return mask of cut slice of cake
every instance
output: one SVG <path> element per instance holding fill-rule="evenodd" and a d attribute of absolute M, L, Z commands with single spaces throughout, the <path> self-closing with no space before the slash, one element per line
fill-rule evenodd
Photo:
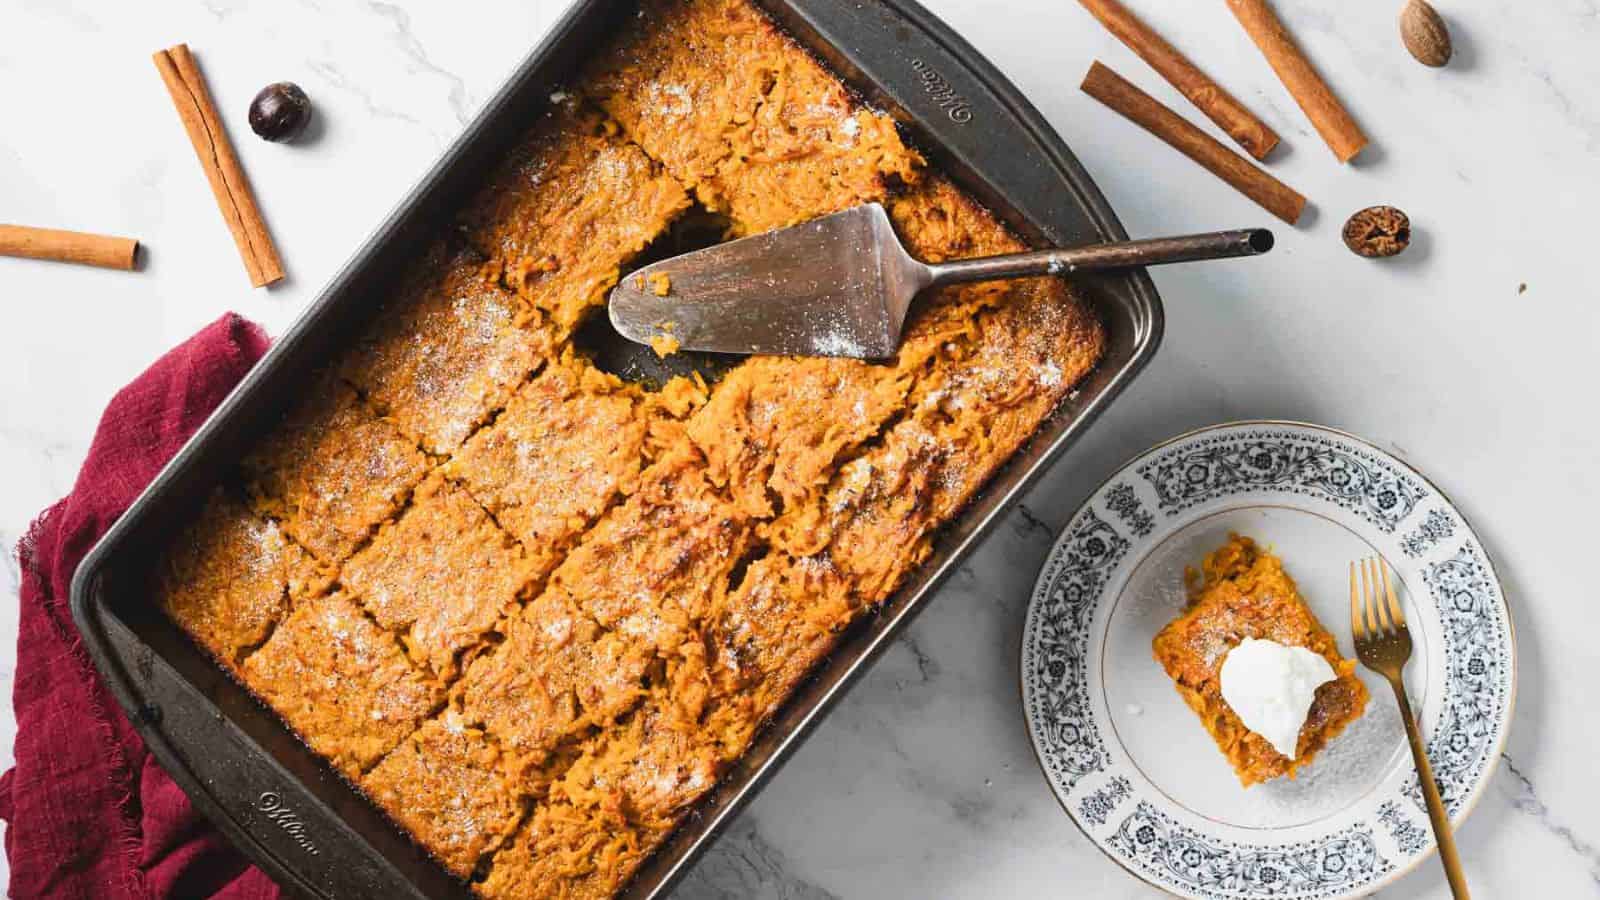
<path fill-rule="evenodd" d="M 1190 599 L 1184 611 L 1154 637 L 1153 654 L 1174 681 L 1178 693 L 1197 715 L 1246 787 L 1284 775 L 1292 777 L 1363 711 L 1369 695 L 1355 672 L 1355 661 L 1342 657 L 1333 636 L 1319 623 L 1277 557 L 1259 548 L 1254 540 L 1233 533 L 1225 545 L 1205 557 L 1201 571 L 1186 572 Z M 1317 686 L 1304 717 L 1293 757 L 1280 752 L 1268 738 L 1252 730 L 1224 697 L 1223 668 L 1230 653 L 1247 639 L 1273 642 L 1291 653 L 1301 647 L 1326 661 L 1331 676 Z"/>

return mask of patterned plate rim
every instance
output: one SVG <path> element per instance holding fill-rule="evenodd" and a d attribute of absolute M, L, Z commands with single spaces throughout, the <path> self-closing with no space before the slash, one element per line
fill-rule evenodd
<path fill-rule="evenodd" d="M 1090 843 L 1135 878 L 1170 895 L 1230 900 L 1243 894 L 1166 884 L 1138 868 L 1106 845 L 1114 836 L 1098 837 L 1068 802 L 1072 787 L 1060 791 L 1046 760 L 1029 686 L 1029 667 L 1040 600 L 1050 586 L 1050 576 L 1080 520 L 1097 520 L 1093 507 L 1109 493 L 1108 488 L 1137 472 L 1138 467 L 1167 448 L 1208 435 L 1279 427 L 1289 432 L 1302 431 L 1348 442 L 1377 460 L 1387 463 L 1399 474 L 1410 476 L 1436 495 L 1442 508 L 1462 529 L 1466 539 L 1453 562 L 1473 550 L 1482 569 L 1483 581 L 1503 620 L 1504 647 L 1509 664 L 1504 667 L 1505 701 L 1494 717 L 1495 734 L 1481 756 L 1484 761 L 1472 778 L 1470 789 L 1452 804 L 1452 824 L 1457 830 L 1476 807 L 1499 763 L 1515 713 L 1518 683 L 1517 631 L 1513 611 L 1493 558 L 1478 533 L 1450 495 L 1404 458 L 1352 433 L 1328 426 L 1295 420 L 1261 419 L 1235 421 L 1204 426 L 1173 436 L 1133 455 L 1091 490 L 1055 538 L 1036 579 L 1024 617 L 1019 656 L 1018 686 L 1029 744 L 1054 799 Z M 1382 823 L 1406 858 L 1393 863 L 1378 857 L 1380 866 L 1369 880 L 1347 883 L 1332 891 L 1299 891 L 1286 887 L 1260 895 L 1293 899 L 1337 900 L 1366 894 L 1390 885 L 1428 860 L 1437 851 L 1424 814 L 1420 826 L 1392 801 L 1381 805 L 1372 826 Z M 1114 776 L 1085 800 L 1083 814 L 1095 813 L 1101 826 L 1117 804 L 1134 793 L 1126 778 Z M 1416 540 L 1418 534 L 1434 539 L 1428 528 L 1434 524 L 1432 512 L 1405 539 Z M 1421 810 L 1420 792 L 1412 773 L 1408 792 Z M 1409 518 L 1412 508 L 1393 521 L 1391 533 Z M 1126 820 L 1139 816 L 1148 804 L 1140 801 Z M 1283 844 L 1285 858 L 1304 847 Z M 1104 592 L 1108 582 L 1102 581 L 1094 590 L 1095 597 Z M 1142 540 L 1152 532 L 1146 530 L 1136 538 Z M 1102 801 L 1091 810 L 1089 805 L 1096 799 Z M 1437 571 L 1444 563 L 1436 562 L 1432 567 Z M 1190 830 L 1175 824 L 1179 832 Z M 1370 839 L 1371 829 L 1362 829 Z"/>

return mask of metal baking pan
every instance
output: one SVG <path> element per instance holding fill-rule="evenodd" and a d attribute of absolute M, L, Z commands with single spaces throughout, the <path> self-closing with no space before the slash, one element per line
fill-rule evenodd
<path fill-rule="evenodd" d="M 467 897 L 468 893 L 196 648 L 157 611 L 145 586 L 151 561 L 208 490 L 282 412 L 316 369 L 365 326 L 391 273 L 413 257 L 548 102 L 634 5 L 624 0 L 577 0 L 460 137 L 84 561 L 73 580 L 73 614 L 94 661 L 160 763 L 222 831 L 287 889 L 312 897 Z M 1076 244 L 1127 237 L 1110 208 L 1068 149 L 1029 103 L 974 49 L 912 0 L 759 0 L 776 20 L 871 103 L 893 115 L 930 159 L 1033 243 Z M 1143 270 L 1079 280 L 1105 322 L 1109 339 L 1103 362 L 941 536 L 932 557 L 879 612 L 857 624 L 670 841 L 645 865 L 628 889 L 629 897 L 661 897 L 902 628 L 1004 512 L 1092 422 L 1149 360 L 1162 337 L 1163 313 L 1155 287 Z"/>

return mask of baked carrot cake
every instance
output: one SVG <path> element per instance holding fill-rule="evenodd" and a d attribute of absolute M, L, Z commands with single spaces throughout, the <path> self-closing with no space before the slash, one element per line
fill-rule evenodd
<path fill-rule="evenodd" d="M 697 623 L 719 602 L 738 563 L 755 545 L 753 523 L 723 498 L 709 481 L 699 454 L 686 443 L 642 473 L 638 490 L 593 527 L 552 575 L 547 590 L 565 597 L 602 626 L 668 655 L 697 638 Z"/>
<path fill-rule="evenodd" d="M 1184 611 L 1153 638 L 1153 654 L 1174 681 L 1178 693 L 1199 718 L 1246 787 L 1285 775 L 1292 777 L 1363 712 L 1369 695 L 1355 671 L 1356 662 L 1341 656 L 1335 640 L 1310 611 L 1277 557 L 1261 549 L 1252 539 L 1234 534 L 1224 546 L 1206 556 L 1199 571 L 1188 570 L 1189 601 Z M 1284 648 L 1303 648 L 1325 661 L 1323 681 L 1316 689 L 1297 734 L 1288 738 L 1294 752 L 1285 753 L 1265 736 L 1250 729 L 1225 698 L 1224 670 L 1231 655 L 1248 641 L 1270 642 Z"/>
<path fill-rule="evenodd" d="M 558 798 L 537 804 L 511 842 L 493 856 L 494 862 L 485 879 L 474 885 L 479 895 L 492 900 L 520 900 L 544 897 L 566 900 L 604 900 L 619 892 L 664 836 L 633 821 L 620 809 L 576 806 Z"/>
<path fill-rule="evenodd" d="M 723 377 L 708 404 L 687 421 L 687 433 L 706 457 L 709 477 L 729 494 L 742 511 L 752 516 L 771 517 L 777 508 L 792 506 L 818 494 L 840 455 L 865 443 L 902 406 L 913 377 L 893 367 L 870 364 L 854 358 L 755 358 Z"/>
<path fill-rule="evenodd" d="M 505 406 L 509 397 L 551 355 L 553 340 L 549 328 L 526 327 L 537 312 L 526 307 L 484 271 L 484 256 L 471 250 L 450 251 L 442 244 L 432 248 L 420 267 L 346 360 L 342 375 L 416 443 L 431 454 L 450 454 L 495 411 Z"/>
<path fill-rule="evenodd" d="M 454 675 L 459 655 L 477 646 L 502 618 L 517 607 L 519 598 L 540 570 L 542 560 L 530 559 L 522 544 L 503 531 L 464 489 L 435 474 L 414 492 L 410 504 L 394 522 L 381 525 L 369 543 L 343 565 L 341 580 L 380 626 L 399 635 L 413 658 L 436 674 Z"/>
<path fill-rule="evenodd" d="M 397 512 L 428 471 L 429 459 L 387 420 L 362 403 L 352 388 L 334 378 L 325 375 L 244 463 L 247 484 L 257 512 L 279 521 L 286 532 L 325 563 L 335 564 L 345 559 L 382 522 Z"/>
<path fill-rule="evenodd" d="M 373 766 L 438 706 L 443 693 L 439 684 L 408 659 L 397 636 L 380 627 L 344 593 L 337 593 L 304 601 L 242 665 L 242 682 L 270 705 L 315 750 L 352 778 Z"/>
<path fill-rule="evenodd" d="M 429 849 L 453 874 L 466 879 L 484 854 L 504 842 L 521 819 L 521 791 L 497 744 L 482 730 L 465 725 L 458 714 L 450 710 L 424 724 L 385 757 L 360 783 L 367 794 Z"/>
<path fill-rule="evenodd" d="M 891 118 L 859 105 L 840 81 L 785 36 L 749 0 L 652 0 L 645 2 L 616 45 L 596 61 L 587 74 L 586 93 L 608 112 L 638 146 L 693 192 L 702 205 L 729 218 L 731 237 L 782 227 L 865 202 L 885 199 L 890 187 L 918 179 L 923 158 L 903 143 Z"/>
<path fill-rule="evenodd" d="M 327 586 L 328 572 L 284 534 L 276 521 L 256 515 L 238 498 L 220 487 L 207 498 L 197 518 L 176 537 L 157 573 L 157 594 L 167 614 L 222 665 L 235 671 L 245 655 L 264 642 L 298 599 L 319 595 Z"/>
<path fill-rule="evenodd" d="M 511 397 L 493 424 L 478 431 L 444 468 L 447 474 L 459 481 L 518 540 L 530 548 L 560 550 L 589 527 L 618 498 L 634 490 L 647 453 L 649 425 L 643 393 L 577 358 L 555 360 Z"/>
<path fill-rule="evenodd" d="M 559 104 L 489 182 L 469 208 L 462 223 L 469 242 L 487 257 L 487 272 L 553 321 L 557 337 L 565 337 L 591 307 L 603 303 L 605 292 L 617 282 L 621 266 L 665 230 L 692 203 L 685 188 L 619 130 L 617 124 L 595 108 L 571 96 Z"/>
<path fill-rule="evenodd" d="M 1054 412 L 1099 360 L 1105 335 L 1090 307 L 1059 278 L 963 285 L 933 291 L 914 306 L 899 354 L 887 361 L 753 357 L 709 383 L 696 375 L 653 386 L 625 383 L 584 355 L 582 329 L 635 260 L 713 222 L 726 239 L 806 220 L 866 201 L 885 203 L 901 236 L 920 257 L 939 260 L 1022 250 L 1025 245 L 904 142 L 892 118 L 869 108 L 747 0 L 646 0 L 552 102 L 375 306 L 370 327 L 291 408 L 164 556 L 153 585 L 171 618 L 445 866 L 487 897 L 609 897 L 622 889 L 851 624 L 885 601 L 932 550 L 936 533 Z"/>
<path fill-rule="evenodd" d="M 604 629 L 559 591 L 547 591 L 506 620 L 502 628 L 504 639 L 498 647 L 474 661 L 456 687 L 465 720 L 482 723 L 504 746 L 534 766 L 542 765 L 562 742 L 608 725 L 643 699 L 648 671 L 657 659 L 653 649 L 615 631 Z"/>
<path fill-rule="evenodd" d="M 737 588 L 702 625 L 707 653 L 703 675 L 685 668 L 684 677 L 704 677 L 716 708 L 708 718 L 727 746 L 743 746 L 831 647 L 838 634 L 853 621 L 862 608 L 842 574 L 825 559 L 816 557 L 793 558 L 775 551 L 751 564 Z"/>

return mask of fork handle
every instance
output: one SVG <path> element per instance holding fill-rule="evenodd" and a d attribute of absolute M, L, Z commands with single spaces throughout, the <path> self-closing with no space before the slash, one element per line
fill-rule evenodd
<path fill-rule="evenodd" d="M 1455 844 L 1449 818 L 1439 793 L 1424 746 L 1420 731 L 1413 714 L 1402 681 L 1397 677 L 1390 680 L 1402 718 L 1425 800 L 1440 859 L 1445 869 L 1446 877 L 1455 900 L 1469 900 L 1470 896 Z"/>

